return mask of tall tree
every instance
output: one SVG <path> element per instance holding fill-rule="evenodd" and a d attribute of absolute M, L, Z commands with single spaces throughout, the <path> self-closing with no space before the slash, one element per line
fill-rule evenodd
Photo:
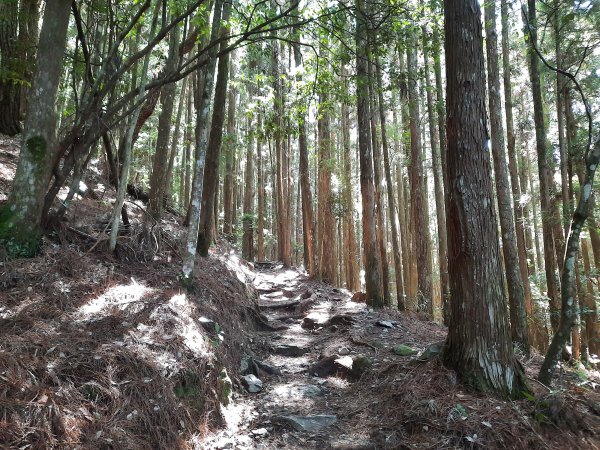
<path fill-rule="evenodd" d="M 445 0 L 445 39 L 447 92 L 447 143 L 448 204 L 447 217 L 450 285 L 452 298 L 447 344 L 444 354 L 444 362 L 456 371 L 463 381 L 480 390 L 494 392 L 507 397 L 518 397 L 526 388 L 524 370 L 514 355 L 507 316 L 503 274 L 499 259 L 500 255 L 498 229 L 493 200 L 493 189 L 490 177 L 491 164 L 487 147 L 485 96 L 485 79 L 481 17 L 481 10 L 477 0 Z"/>
<path fill-rule="evenodd" d="M 36 65 L 33 81 L 34 88 L 30 92 L 21 152 L 11 192 L 6 206 L 0 210 L 0 243 L 12 254 L 18 256 L 29 256 L 37 252 L 40 244 L 42 212 L 46 192 L 52 173 L 52 168 L 59 151 L 56 134 L 57 120 L 55 104 L 62 70 L 71 3 L 63 0 L 47 0 L 41 32 Z"/>
<path fill-rule="evenodd" d="M 367 46 L 367 25 L 365 4 L 363 0 L 356 0 L 356 46 L 357 50 L 356 61 L 357 115 L 358 143 L 360 166 L 360 177 L 362 208 L 363 248 L 367 302 L 374 307 L 379 308 L 384 307 L 384 299 L 381 275 L 381 266 L 380 253 L 377 245 L 375 212 L 375 192 L 373 182 L 373 164 L 372 151 L 370 147 L 368 73 L 368 60 L 369 54 Z"/>
<path fill-rule="evenodd" d="M 195 259 L 201 210 L 201 201 L 203 189 L 205 161 L 208 138 L 210 103 L 214 87 L 214 75 L 216 63 L 216 46 L 212 46 L 213 50 L 209 50 L 209 62 L 200 68 L 198 76 L 202 82 L 197 83 L 201 89 L 196 106 L 196 148 L 189 214 L 190 218 L 189 222 L 182 272 L 185 280 L 191 280 Z M 213 16 L 211 28 L 211 42 L 217 41 L 220 30 L 223 0 L 215 0 L 213 8 Z"/>
<path fill-rule="evenodd" d="M 19 0 L 5 0 L 0 13 L 0 56 L 2 63 L 0 70 L 0 132 L 9 135 L 15 135 L 21 131 L 20 117 L 21 91 L 21 85 L 24 81 L 22 76 L 25 63 L 19 50 L 18 30 Z"/>
<path fill-rule="evenodd" d="M 150 181 L 150 186 L 148 212 L 148 216 L 154 220 L 161 220 L 164 203 L 164 199 L 168 188 L 167 184 L 168 174 L 169 145 L 170 141 L 172 117 L 176 92 L 176 84 L 172 83 L 161 89 L 161 98 L 162 108 L 158 123 L 158 132 L 156 142 L 156 150 L 154 156 Z M 165 68 L 165 72 L 173 72 L 177 63 L 178 56 L 179 36 L 179 27 L 175 27 L 170 34 L 169 43 L 169 53 Z"/>
<path fill-rule="evenodd" d="M 429 228 L 429 213 L 426 206 L 427 200 L 427 187 L 423 162 L 421 136 L 419 125 L 420 121 L 420 113 L 417 68 L 417 49 L 416 30 L 409 30 L 408 34 L 407 61 L 410 128 L 410 165 L 409 169 L 411 189 L 411 201 L 412 219 L 416 233 L 414 237 L 415 242 L 418 283 L 417 304 L 419 310 L 432 316 L 432 275 L 431 242 Z"/>
<path fill-rule="evenodd" d="M 504 264 L 507 281 L 510 310 L 510 322 L 513 341 L 517 343 L 525 353 L 529 353 L 529 341 L 524 289 L 519 262 L 511 194 L 504 142 L 504 131 L 502 121 L 502 112 L 497 42 L 496 19 L 496 5 L 492 2 L 486 2 L 484 7 L 486 40 L 489 108 L 491 140 L 495 180 L 503 250 Z"/>
<path fill-rule="evenodd" d="M 209 138 L 206 149 L 203 189 L 201 201 L 200 220 L 198 234 L 198 251 L 200 255 L 206 257 L 215 237 L 216 229 L 214 225 L 215 217 L 215 205 L 218 199 L 217 195 L 219 180 L 219 171 L 223 126 L 225 122 L 225 111 L 229 70 L 229 52 L 225 51 L 228 44 L 229 27 L 225 24 L 221 29 L 220 34 L 221 38 L 220 49 L 222 53 L 218 60 L 218 72 L 216 80 L 213 111 Z M 222 21 L 226 24 L 229 19 L 232 4 L 231 0 L 223 3 Z"/>
<path fill-rule="evenodd" d="M 551 195 L 551 188 L 553 177 L 552 167 L 553 163 L 552 152 L 548 147 L 546 142 L 547 136 L 538 57 L 536 53 L 537 39 L 537 17 L 535 0 L 528 0 L 527 26 L 525 34 L 528 47 L 530 79 L 532 92 L 539 179 L 540 200 L 542 219 L 543 249 L 544 254 L 547 292 L 549 300 L 551 324 L 554 332 L 558 330 L 560 305 L 559 292 L 559 284 L 557 276 L 558 265 L 555 251 L 555 243 L 553 233 Z"/>
<path fill-rule="evenodd" d="M 304 245 L 304 265 L 310 276 L 316 275 L 314 241 L 312 195 L 310 185 L 310 175 L 308 155 L 307 128 L 307 114 L 302 110 L 298 125 L 299 168 L 299 172 L 302 207 L 303 239 Z M 299 43 L 293 43 L 294 60 L 297 71 L 296 80 L 299 85 L 302 81 L 302 77 L 300 69 L 302 65 L 302 57 Z"/>

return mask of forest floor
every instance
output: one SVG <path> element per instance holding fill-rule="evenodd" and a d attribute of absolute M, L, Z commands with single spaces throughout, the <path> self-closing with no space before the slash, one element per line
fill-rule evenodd
<path fill-rule="evenodd" d="M 253 265 L 241 260 L 228 244 L 221 241 L 208 258 L 197 259 L 193 293 L 182 288 L 177 278 L 180 265 L 179 241 L 183 232 L 180 217 L 169 213 L 161 224 L 159 253 L 139 250 L 136 245 L 145 205 L 128 200 L 132 224 L 129 234 L 120 238 L 118 256 L 107 253 L 102 235 L 114 196 L 97 171 L 86 182 L 94 194 L 77 199 L 62 222 L 46 237 L 39 257 L 0 262 L 0 449 L 328 449 L 347 450 L 372 449 L 507 448 L 600 449 L 600 378 L 597 371 L 574 370 L 564 366 L 551 391 L 533 380 L 543 358 L 538 354 L 522 359 L 535 396 L 518 401 L 506 401 L 468 390 L 443 366 L 437 353 L 447 330 L 417 314 L 389 309 L 375 312 L 362 303 L 353 302 L 349 292 L 307 278 L 303 270 L 267 263 Z M 0 136 L 0 202 L 6 200 L 18 157 L 18 141 Z"/>

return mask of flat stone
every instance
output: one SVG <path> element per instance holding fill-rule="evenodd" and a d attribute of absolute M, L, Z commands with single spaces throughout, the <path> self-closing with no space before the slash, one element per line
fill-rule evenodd
<path fill-rule="evenodd" d="M 273 366 L 258 360 L 254 360 L 254 363 L 259 370 L 265 372 L 270 375 L 281 375 L 282 372 L 280 368 L 278 367 Z"/>
<path fill-rule="evenodd" d="M 295 345 L 281 344 L 283 345 L 272 346 L 272 352 L 283 356 L 294 357 L 298 357 L 303 355 L 309 352 L 309 349 L 301 347 Z"/>
<path fill-rule="evenodd" d="M 302 416 L 297 416 L 294 415 L 290 416 L 283 416 L 282 419 L 289 424 L 296 430 L 299 431 L 314 432 L 333 424 L 337 422 L 337 416 L 333 415 L 324 415 Z"/>
<path fill-rule="evenodd" d="M 242 381 L 249 393 L 256 393 L 261 391 L 263 386 L 263 382 L 253 374 L 249 374 L 242 377 Z"/>

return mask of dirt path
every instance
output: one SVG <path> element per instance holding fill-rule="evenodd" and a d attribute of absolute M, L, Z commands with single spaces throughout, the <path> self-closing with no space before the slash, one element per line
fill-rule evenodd
<path fill-rule="evenodd" d="M 308 279 L 294 269 L 286 270 L 278 266 L 263 265 L 257 267 L 253 284 L 259 294 L 259 305 L 273 329 L 260 332 L 253 336 L 252 356 L 242 362 L 240 373 L 244 391 L 259 391 L 238 396 L 226 412 L 229 426 L 205 444 L 208 448 L 265 449 L 367 449 L 384 448 L 379 441 L 390 436 L 378 437 L 372 432 L 376 418 L 369 409 L 369 402 L 377 401 L 377 395 L 369 396 L 369 392 L 383 392 L 376 385 L 364 386 L 364 374 L 406 361 L 408 355 L 397 355 L 391 350 L 399 341 L 408 346 L 418 343 L 401 338 L 407 332 L 399 322 L 368 310 L 365 304 L 352 302 L 349 293 Z M 421 331 L 431 340 L 443 338 L 443 329 L 432 324 Z"/>

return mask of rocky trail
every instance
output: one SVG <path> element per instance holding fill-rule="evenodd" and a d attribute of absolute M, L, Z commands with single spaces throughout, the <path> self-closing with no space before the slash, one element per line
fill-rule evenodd
<path fill-rule="evenodd" d="M 269 329 L 258 333 L 251 338 L 253 355 L 245 355 L 240 365 L 240 380 L 247 394 L 233 402 L 238 405 L 226 409 L 229 427 L 213 436 L 207 443 L 210 448 L 269 449 L 282 448 L 349 449 L 402 448 L 398 437 L 391 433 L 378 433 L 382 427 L 376 425 L 377 417 L 369 406 L 394 385 L 383 386 L 368 379 L 370 374 L 409 363 L 423 342 L 432 343 L 443 339 L 446 330 L 433 323 L 419 323 L 417 329 L 393 311 L 375 313 L 364 304 L 352 301 L 348 292 L 309 279 L 297 270 L 268 263 L 256 265 L 256 275 L 252 283 L 259 295 L 258 305 L 268 320 Z"/>

